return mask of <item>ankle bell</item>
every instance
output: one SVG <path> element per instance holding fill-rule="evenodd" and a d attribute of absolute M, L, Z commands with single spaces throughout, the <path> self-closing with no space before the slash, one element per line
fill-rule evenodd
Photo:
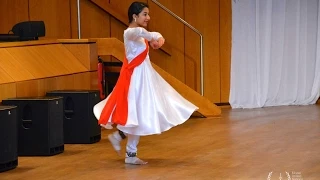
<path fill-rule="evenodd" d="M 136 157 L 137 155 L 137 153 L 135 152 L 126 152 L 126 157 Z"/>

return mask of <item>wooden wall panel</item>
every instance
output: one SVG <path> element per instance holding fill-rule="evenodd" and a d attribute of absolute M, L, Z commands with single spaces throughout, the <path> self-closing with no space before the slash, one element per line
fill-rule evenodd
<path fill-rule="evenodd" d="M 69 0 L 70 2 L 70 22 L 71 38 L 76 39 L 78 39 L 78 17 L 77 12 L 78 14 L 77 9 L 77 0 Z M 80 0 L 80 7 L 81 7 L 83 3 L 81 2 L 85 0 Z M 81 14 L 81 11 L 80 12 Z"/>
<path fill-rule="evenodd" d="M 213 0 L 192 1 L 194 0 L 185 0 L 185 20 L 202 33 L 204 38 L 204 76 L 204 96 L 208 98 L 211 102 L 220 102 L 220 66 L 220 62 L 219 55 L 220 51 L 219 42 L 219 38 L 220 34 L 219 29 L 219 1 L 217 0 L 211 1 Z M 190 38 L 195 36 L 190 35 L 190 31 L 186 31 L 185 38 L 186 36 L 186 44 L 193 44 L 196 46 L 193 48 L 199 48 L 200 46 L 198 39 Z M 197 55 L 189 54 L 192 57 Z M 188 50 L 190 49 L 188 46 Z"/>
<path fill-rule="evenodd" d="M 220 60 L 221 82 L 221 102 L 229 102 L 230 84 L 230 79 L 231 59 L 231 46 L 232 38 L 231 40 L 232 20 L 232 14 L 231 1 L 228 1 L 220 0 L 220 53 Z"/>
<path fill-rule="evenodd" d="M 151 61 L 159 66 L 181 81 L 185 83 L 185 73 L 184 66 L 185 68 L 184 55 L 184 26 L 181 22 L 171 15 L 166 12 L 153 2 L 149 0 L 150 13 L 151 19 L 149 25 L 149 30 L 156 31 L 161 33 L 166 40 L 166 43 L 169 44 L 172 49 L 171 56 L 166 58 L 155 55 L 151 57 Z M 177 15 L 183 18 L 183 0 L 177 0 L 173 1 L 169 0 L 161 0 L 160 3 L 161 3 Z"/>
<path fill-rule="evenodd" d="M 110 37 L 116 38 L 120 40 L 122 42 L 124 41 L 123 36 L 124 31 L 127 27 L 127 25 L 125 25 L 114 18 L 112 16 L 110 19 Z"/>
<path fill-rule="evenodd" d="M 97 52 L 97 44 L 95 43 L 73 43 L 67 43 L 62 45 L 67 48 L 88 70 L 92 71 L 93 70 L 97 70 L 98 55 Z"/>
<path fill-rule="evenodd" d="M 57 85 L 57 89 L 64 90 L 66 90 L 73 89 L 74 85 L 74 77 L 71 75 L 65 75 L 67 76 L 62 76 L 56 77 Z"/>
<path fill-rule="evenodd" d="M 110 18 L 111 23 L 110 26 L 111 32 L 110 36 L 118 39 L 123 42 L 123 34 L 124 30 L 128 27 L 129 23 L 124 24 L 113 17 Z M 132 2 L 135 2 L 132 0 L 124 0 L 120 1 L 114 0 L 110 0 L 110 6 L 111 6 L 116 9 L 119 13 L 126 17 L 128 17 L 127 12 L 129 7 Z M 141 0 L 141 2 L 148 2 L 145 0 Z"/>
<path fill-rule="evenodd" d="M 0 48 L 0 67 L 4 69 L 3 70 L 10 74 L 11 77 L 16 81 L 26 80 L 30 79 L 34 79 L 35 77 L 20 64 L 18 60 L 13 57 L 6 49 L 7 48 Z"/>
<path fill-rule="evenodd" d="M 150 10 L 151 21 L 150 21 L 148 29 L 152 29 L 152 31 L 157 31 L 161 33 L 166 39 L 166 44 L 170 42 L 170 36 L 175 38 L 173 41 L 175 45 L 172 53 L 171 51 L 171 57 L 164 52 L 160 50 L 155 50 L 157 51 L 151 50 L 150 53 L 151 61 L 158 65 L 169 72 L 180 80 L 184 82 L 185 78 L 183 69 L 184 65 L 184 45 L 183 36 L 179 37 L 173 36 L 171 31 L 175 31 L 173 33 L 178 34 L 183 34 L 183 25 L 176 22 L 178 21 L 166 14 L 166 13 L 153 3 L 149 2 Z M 127 28 L 127 24 L 124 24 L 114 18 L 111 18 L 111 37 L 115 37 L 123 41 L 123 31 Z M 111 0 L 109 5 L 113 8 L 117 9 L 117 11 L 127 17 L 127 12 L 129 5 L 133 2 L 132 0 L 120 1 L 115 1 Z M 168 29 L 163 26 L 158 26 L 159 22 L 157 22 L 157 18 L 161 20 L 162 22 L 167 23 L 166 17 L 160 18 L 162 16 L 167 16 L 170 20 L 170 26 L 172 23 L 172 28 Z M 181 14 L 183 14 L 183 7 L 177 6 L 172 1 L 168 1 L 165 3 L 174 9 Z M 176 69 L 177 65 L 178 66 L 183 68 L 180 70 Z"/>
<path fill-rule="evenodd" d="M 186 82 L 190 87 L 194 87 L 195 90 L 200 93 L 201 92 L 200 85 L 200 38 L 198 34 L 191 29 L 189 27 L 185 26 L 185 35 L 184 33 L 185 41 L 185 60 L 187 65 L 185 69 L 187 78 Z M 190 25 L 199 30 L 202 34 L 204 36 L 203 32 L 201 28 L 201 22 L 199 21 L 201 18 L 201 14 L 199 13 L 194 13 L 199 11 L 200 10 L 202 6 L 200 5 L 195 1 L 189 0 L 185 0 L 184 5 L 184 17 L 185 21 L 189 23 Z"/>
<path fill-rule="evenodd" d="M 75 89 L 86 90 L 90 90 L 91 88 L 91 81 L 90 83 L 91 77 L 91 73 L 89 72 L 83 72 L 85 73 L 81 73 L 69 75 L 56 77 L 56 82 L 57 86 L 56 89 L 63 90 L 71 90 Z"/>
<path fill-rule="evenodd" d="M 5 34 L 9 32 L 15 24 L 16 24 L 23 21 L 27 21 L 29 20 L 28 11 L 28 0 L 1 0 L 0 3 L 0 34 Z"/>
<path fill-rule="evenodd" d="M 111 31 L 111 24 L 110 20 L 111 16 L 100 8 L 91 2 L 87 0 L 80 0 L 81 16 L 81 38 L 99 38 L 110 37 Z M 71 26 L 72 38 L 78 38 L 78 26 L 77 21 L 78 23 L 77 12 L 77 0 L 70 0 L 71 4 Z M 112 58 L 108 57 L 105 56 L 101 58 L 105 59 L 103 60 L 109 60 Z M 96 62 L 95 64 L 91 64 L 91 67 L 96 67 Z M 96 68 L 94 68 L 90 70 L 94 70 Z M 91 53 L 91 55 L 93 54 L 95 53 Z M 96 58 L 95 63 L 97 59 Z"/>
<path fill-rule="evenodd" d="M 5 68 L 4 70 L 1 66 L 0 68 L 0 84 L 2 84 L 14 82 L 14 78 L 13 80 L 12 77 L 8 74 L 6 73 Z"/>
<path fill-rule="evenodd" d="M 19 97 L 43 96 L 45 96 L 46 92 L 56 90 L 90 90 L 92 85 L 91 84 L 91 79 L 92 77 L 91 72 L 83 72 L 85 73 L 81 73 L 75 74 L 62 76 L 49 78 L 39 79 L 27 81 L 17 82 L 16 85 L 16 96 Z M 1 88 L 0 91 L 1 93 Z"/>
<path fill-rule="evenodd" d="M 193 31 L 189 28 L 185 27 L 185 55 L 185 69 L 186 81 L 185 83 L 190 87 L 200 93 L 200 37 Z"/>
<path fill-rule="evenodd" d="M 215 103 L 228 101 L 230 85 L 231 41 L 231 2 L 222 0 L 203 0 L 199 1 L 191 0 L 179 0 L 175 1 L 167 0 L 158 0 L 164 5 L 196 28 L 200 30 L 204 36 L 205 97 Z M 153 62 L 192 88 L 200 92 L 200 61 L 199 36 L 170 15 L 165 12 L 150 0 L 142 0 L 149 3 L 151 20 L 148 28 L 161 33 L 166 39 L 166 43 L 172 46 L 172 56 L 169 56 L 160 50 L 150 50 L 151 61 Z M 0 29 L 0 33 L 4 33 L 19 21 L 32 20 L 45 20 L 47 31 L 47 38 L 77 38 L 77 13 L 76 0 L 2 0 L 0 3 Z M 81 0 L 81 26 L 82 38 L 109 37 L 116 37 L 123 42 L 123 30 L 128 26 L 120 22 L 98 7 L 88 0 Z M 128 7 L 134 0 L 109 0 L 111 6 L 126 17 Z M 69 86 L 69 80 L 65 77 L 65 81 L 66 85 L 57 82 L 57 86 Z"/>
<path fill-rule="evenodd" d="M 91 81 L 90 83 L 91 77 L 91 73 L 89 72 L 84 72 L 86 73 L 81 73 L 75 74 L 73 75 L 74 79 L 74 85 L 73 89 L 77 89 L 90 90 L 91 88 Z"/>
<path fill-rule="evenodd" d="M 42 20 L 45 22 L 46 30 L 46 34 L 45 38 L 71 38 L 70 17 L 70 0 L 29 0 L 29 14 L 30 20 Z"/>
<path fill-rule="evenodd" d="M 16 96 L 16 83 L 8 83 L 6 84 L 0 84 L 0 103 L 1 105 L 1 101 L 4 99 L 17 97 Z"/>
<path fill-rule="evenodd" d="M 203 46 L 204 60 L 204 95 L 211 101 L 216 103 L 221 102 L 226 102 L 229 94 L 230 59 L 231 37 L 227 35 L 231 34 L 231 27 L 221 27 L 226 20 L 226 23 L 231 22 L 231 17 L 227 11 L 220 13 L 223 9 L 227 8 L 231 9 L 231 2 L 224 2 L 220 6 L 220 0 L 216 0 L 212 1 L 208 0 L 199 1 L 189 0 L 178 1 L 160 0 L 159 2 L 179 16 L 183 18 L 202 33 L 204 42 Z M 179 26 L 180 22 L 167 13 L 150 0 L 148 0 L 150 11 L 151 20 L 148 28 L 161 33 L 166 39 L 166 43 L 169 43 L 173 48 L 171 57 L 167 57 L 159 51 L 150 50 L 151 61 L 153 62 L 192 88 L 200 92 L 200 40 L 199 36 L 187 27 L 182 26 L 182 31 Z M 110 5 L 121 13 L 125 14 L 132 0 L 128 0 L 122 1 L 110 0 Z M 119 22 L 113 18 L 111 25 L 111 36 L 116 37 L 122 40 L 122 28 L 116 28 L 112 27 Z M 222 50 L 220 46 L 224 46 Z M 220 43 L 223 39 L 224 42 Z"/>
<path fill-rule="evenodd" d="M 112 17 L 110 19 L 110 34 L 111 32 L 110 36 L 114 38 L 116 38 L 122 42 L 124 41 L 123 37 L 123 33 L 124 31 L 127 27 L 127 25 L 125 25 L 119 21 Z M 111 58 L 110 60 L 113 61 L 117 62 L 118 60 L 116 58 L 112 57 Z M 108 59 L 106 59 L 107 60 L 108 62 Z"/>
<path fill-rule="evenodd" d="M 214 1 L 209 0 L 205 1 L 202 1 L 202 8 L 207 7 L 201 18 L 206 22 L 208 18 L 210 23 L 206 23 L 202 22 L 206 26 L 201 28 L 205 36 L 204 41 L 204 78 L 205 76 L 204 83 L 204 95 L 208 98 L 213 102 L 216 103 L 220 102 L 220 91 L 221 85 L 220 87 L 221 82 L 220 69 L 220 61 L 219 57 L 220 49 L 219 42 L 220 42 L 219 19 L 219 1 Z M 207 17 L 204 20 L 203 17 Z"/>
<path fill-rule="evenodd" d="M 17 90 L 16 91 L 16 96 L 19 97 L 30 97 L 35 96 L 33 97 L 40 96 L 45 96 L 47 91 L 57 90 L 57 79 L 54 77 L 50 78 L 48 78 L 32 80 L 19 82 L 16 83 Z"/>
<path fill-rule="evenodd" d="M 50 78 L 38 79 L 38 96 L 45 96 L 48 91 L 58 90 L 57 89 L 57 78 L 55 77 Z"/>
<path fill-rule="evenodd" d="M 83 90 L 98 89 L 97 82 L 98 82 L 96 72 L 98 71 L 93 71 L 91 72 L 87 72 L 69 75 L 51 78 L 47 78 L 39 80 L 39 84 L 40 88 L 39 89 L 41 94 L 45 95 L 46 92 L 54 90 Z M 92 87 L 96 85 L 96 89 Z M 93 76 L 96 75 L 96 77 Z"/>
<path fill-rule="evenodd" d="M 81 11 L 81 38 L 97 38 L 110 37 L 110 15 L 95 5 L 91 2 L 87 0 L 81 0 L 81 5 L 80 3 Z"/>
<path fill-rule="evenodd" d="M 90 88 L 92 90 L 98 90 L 99 88 L 98 83 L 100 83 L 98 80 L 98 72 L 96 71 L 92 71 L 94 72 L 90 72 L 90 80 L 91 78 L 90 83 L 91 83 Z"/>
<path fill-rule="evenodd" d="M 110 6 L 111 4 L 113 8 L 114 7 L 117 12 L 121 13 L 124 17 L 128 17 L 128 9 L 132 2 L 136 1 L 134 0 L 120 0 L 122 1 L 116 0 L 109 0 L 110 4 Z M 147 0 L 138 0 L 141 2 L 147 2 Z M 128 24 L 130 23 L 128 22 L 127 22 Z"/>
<path fill-rule="evenodd" d="M 43 58 L 51 64 L 55 64 L 54 61 L 57 61 L 57 67 L 61 66 L 66 69 L 67 69 L 70 74 L 72 73 L 76 73 L 86 71 L 88 70 L 76 57 L 61 44 L 57 44 L 55 45 L 39 46 L 38 48 L 34 48 L 34 51 L 38 51 L 39 54 L 42 54 Z"/>
<path fill-rule="evenodd" d="M 40 93 L 39 86 L 39 80 L 31 80 L 27 81 L 17 82 L 16 85 L 17 90 L 16 91 L 16 96 L 19 97 L 26 97 L 39 96 L 39 91 Z"/>
<path fill-rule="evenodd" d="M 55 90 L 56 88 L 55 78 L 46 78 L 44 79 L 39 79 L 27 81 L 17 82 L 17 97 L 30 97 L 35 96 L 33 97 L 40 96 L 45 96 L 46 92 L 48 91 Z"/>
<path fill-rule="evenodd" d="M 18 61 L 21 66 L 31 73 L 35 78 L 42 78 L 56 76 L 81 72 L 88 71 L 66 48 L 61 44 L 54 44 L 50 45 L 29 46 L 23 47 L 5 48 L 10 53 L 12 57 Z"/>

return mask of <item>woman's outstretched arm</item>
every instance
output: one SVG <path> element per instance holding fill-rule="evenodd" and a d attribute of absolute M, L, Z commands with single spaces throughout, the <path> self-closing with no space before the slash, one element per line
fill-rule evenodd
<path fill-rule="evenodd" d="M 131 40 L 135 40 L 140 37 L 142 37 L 148 40 L 148 41 L 157 40 L 163 36 L 160 33 L 156 32 L 150 32 L 145 29 L 141 27 L 136 27 L 134 28 L 128 28 L 125 33 L 124 35 L 126 39 Z"/>

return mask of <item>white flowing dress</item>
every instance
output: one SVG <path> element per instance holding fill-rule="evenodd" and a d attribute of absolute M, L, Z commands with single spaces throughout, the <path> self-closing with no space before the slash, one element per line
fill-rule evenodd
<path fill-rule="evenodd" d="M 199 108 L 184 98 L 158 74 L 152 66 L 150 61 L 149 54 L 148 54 L 145 60 L 138 66 L 134 70 L 131 79 L 128 95 L 128 118 L 125 126 L 117 125 L 117 128 L 122 131 L 129 134 L 144 136 L 145 135 L 159 134 L 173 127 L 183 123 L 188 120 L 194 111 Z M 160 33 L 156 32 L 149 32 L 143 28 L 139 27 L 135 28 L 129 28 L 124 31 L 124 42 L 126 54 L 129 63 L 138 55 L 145 50 L 146 46 L 144 39 L 149 41 L 162 37 Z M 94 106 L 93 111 L 98 120 L 109 96 L 108 97 Z M 108 128 L 111 124 L 111 117 L 106 126 L 101 126 Z"/>

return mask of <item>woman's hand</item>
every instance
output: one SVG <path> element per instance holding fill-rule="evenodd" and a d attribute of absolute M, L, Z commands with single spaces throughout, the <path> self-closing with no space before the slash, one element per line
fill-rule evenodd
<path fill-rule="evenodd" d="M 163 37 L 161 37 L 157 40 L 158 42 L 159 48 L 164 44 L 165 40 Z"/>
<path fill-rule="evenodd" d="M 154 49 L 158 49 L 164 44 L 165 40 L 163 37 L 161 37 L 157 40 L 154 40 L 150 41 L 150 46 Z"/>
<path fill-rule="evenodd" d="M 153 40 L 151 41 L 150 42 L 150 46 L 154 49 L 158 49 L 159 48 L 159 44 L 158 41 L 154 40 Z"/>

